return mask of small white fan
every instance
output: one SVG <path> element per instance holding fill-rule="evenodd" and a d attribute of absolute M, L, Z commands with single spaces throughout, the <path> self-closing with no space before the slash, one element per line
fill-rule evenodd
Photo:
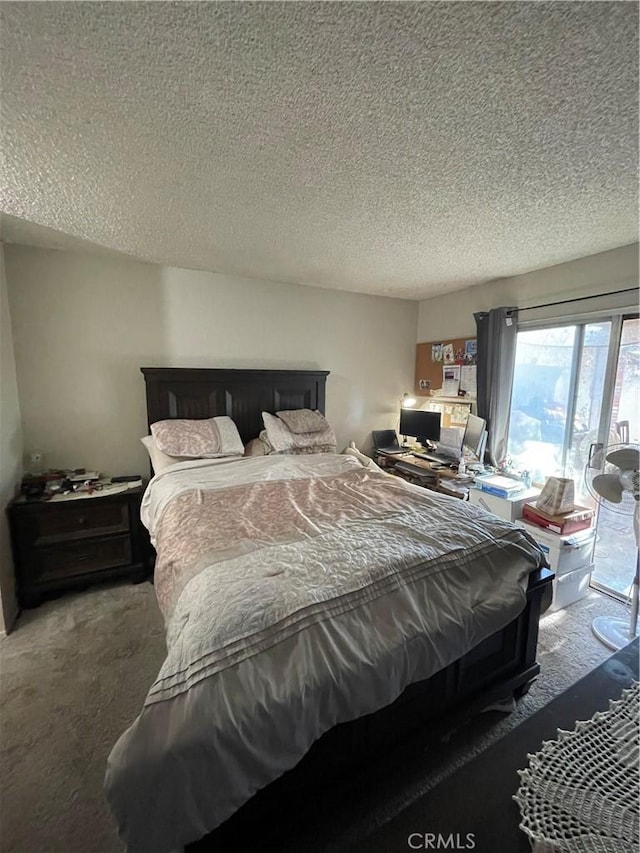
<path fill-rule="evenodd" d="M 608 617 L 597 617 L 592 624 L 593 633 L 603 642 L 612 649 L 620 649 L 637 635 L 640 570 L 639 553 L 640 527 L 640 448 L 636 445 L 627 444 L 604 447 L 592 444 L 590 457 L 585 470 L 585 486 L 596 502 L 611 511 L 633 519 L 636 547 L 636 569 L 631 592 L 631 616 L 629 625 L 624 620 Z"/>

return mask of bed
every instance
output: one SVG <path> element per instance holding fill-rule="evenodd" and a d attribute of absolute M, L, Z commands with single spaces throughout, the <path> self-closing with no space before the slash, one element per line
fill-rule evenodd
<path fill-rule="evenodd" d="M 154 583 L 166 623 L 168 656 L 138 718 L 113 747 L 107 769 L 105 790 L 122 838 L 131 853 L 169 853 L 199 840 L 278 788 L 279 781 L 310 766 L 325 773 L 353 762 L 374 743 L 377 750 L 406 735 L 414 727 L 458 707 L 523 693 L 539 670 L 535 656 L 541 601 L 551 578 L 537 545 L 519 528 L 460 502 L 405 483 L 340 453 L 181 461 L 153 478 L 144 497 L 142 515 L 159 552 Z M 144 368 L 149 424 L 172 418 L 198 419 L 224 415 L 233 418 L 245 444 L 262 430 L 262 412 L 324 408 L 327 372 Z"/>

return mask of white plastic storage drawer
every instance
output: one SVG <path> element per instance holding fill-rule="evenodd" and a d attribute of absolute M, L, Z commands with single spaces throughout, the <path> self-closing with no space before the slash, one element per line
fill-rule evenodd
<path fill-rule="evenodd" d="M 593 566 L 592 564 L 573 571 L 559 575 L 553 580 L 553 599 L 552 603 L 546 612 L 548 613 L 557 611 L 566 607 L 585 597 L 588 592 Z"/>
<path fill-rule="evenodd" d="M 536 500 L 540 494 L 540 489 L 529 489 L 509 498 L 503 498 L 484 492 L 480 489 L 472 487 L 469 491 L 469 502 L 473 505 L 481 507 L 485 510 L 509 521 L 514 521 L 522 517 L 522 510 L 525 502 Z"/>
<path fill-rule="evenodd" d="M 516 522 L 524 528 L 536 541 L 548 560 L 551 569 L 558 575 L 564 574 L 590 565 L 593 561 L 593 555 L 595 540 L 595 529 L 592 528 L 566 536 L 562 536 L 521 520 Z"/>

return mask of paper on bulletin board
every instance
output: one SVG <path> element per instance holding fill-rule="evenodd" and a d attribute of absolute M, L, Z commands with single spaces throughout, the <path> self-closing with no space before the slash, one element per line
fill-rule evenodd
<path fill-rule="evenodd" d="M 466 425 L 469 413 L 469 407 L 464 405 L 454 405 L 451 406 L 451 411 L 449 415 L 450 424 L 463 426 Z"/>
<path fill-rule="evenodd" d="M 458 392 L 460 387 L 460 366 L 452 365 L 443 366 L 443 376 L 442 391 L 444 396 L 458 396 Z"/>
<path fill-rule="evenodd" d="M 477 367 L 474 365 L 466 365 L 460 367 L 460 378 L 459 389 L 465 391 L 467 396 L 473 397 L 477 397 Z"/>
<path fill-rule="evenodd" d="M 475 363 L 477 356 L 477 339 L 471 339 L 465 341 L 465 347 L 464 358 L 465 362 L 470 363 Z"/>

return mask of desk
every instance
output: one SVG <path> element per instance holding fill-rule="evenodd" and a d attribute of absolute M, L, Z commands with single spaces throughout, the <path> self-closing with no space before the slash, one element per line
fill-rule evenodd
<path fill-rule="evenodd" d="M 382 468 L 413 483 L 438 492 L 466 500 L 468 496 L 470 481 L 458 481 L 456 471 L 448 467 L 441 467 L 429 461 L 416 457 L 409 453 L 401 456 L 395 456 L 379 453 L 375 457 L 376 463 Z"/>

